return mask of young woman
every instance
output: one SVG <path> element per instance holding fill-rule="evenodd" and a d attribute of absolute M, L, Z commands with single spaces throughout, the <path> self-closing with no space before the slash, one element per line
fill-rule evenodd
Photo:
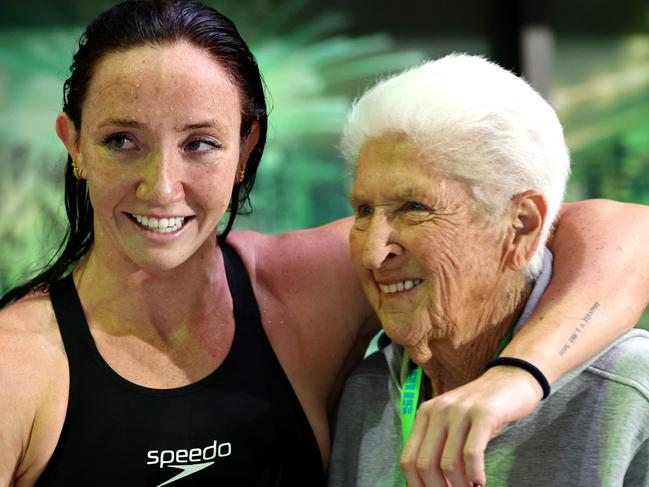
<path fill-rule="evenodd" d="M 262 85 L 254 58 L 230 21 L 210 8 L 184 0 L 174 2 L 137 0 L 117 5 L 91 22 L 83 35 L 64 89 L 64 105 L 55 127 L 69 154 L 65 185 L 66 205 L 70 225 L 61 256 L 48 270 L 3 297 L 0 330 L 0 485 L 28 486 L 71 485 L 254 485 L 322 485 L 330 447 L 328 417 L 347 371 L 360 360 L 369 338 L 378 328 L 351 267 L 346 240 L 351 222 L 345 219 L 314 229 L 273 236 L 247 232 L 228 234 L 239 204 L 249 195 L 264 146 L 267 121 Z M 647 301 L 647 258 L 633 244 L 622 248 L 649 217 L 645 209 L 599 201 L 565 209 L 553 243 L 559 270 L 527 332 L 512 342 L 507 352 L 535 363 L 553 381 L 632 326 Z M 478 431 L 488 432 L 494 423 L 528 414 L 541 398 L 524 372 L 500 367 L 444 399 L 438 425 L 450 428 L 459 415 Z M 561 356 L 558 350 L 595 299 L 601 304 L 590 332 Z M 488 389 L 488 399 L 474 415 L 475 389 Z M 461 452 L 462 435 L 449 435 L 445 445 Z M 225 231 L 217 239 L 217 223 L 230 211 Z M 612 288 L 620 292 L 616 300 L 610 299 Z"/>

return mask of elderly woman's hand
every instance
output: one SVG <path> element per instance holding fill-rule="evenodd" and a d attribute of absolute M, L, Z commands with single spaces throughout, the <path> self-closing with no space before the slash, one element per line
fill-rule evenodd
<path fill-rule="evenodd" d="M 538 383 L 528 372 L 513 367 L 499 366 L 490 369 L 477 379 L 423 403 L 418 410 L 412 433 L 401 457 L 401 465 L 409 487 L 469 486 L 473 484 L 486 486 L 486 479 L 484 471 L 484 452 L 488 442 L 494 437 L 510 422 L 524 418 L 532 412 L 541 401 L 542 391 Z"/>

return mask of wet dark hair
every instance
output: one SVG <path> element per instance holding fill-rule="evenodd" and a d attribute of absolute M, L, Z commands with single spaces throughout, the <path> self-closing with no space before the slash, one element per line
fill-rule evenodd
<path fill-rule="evenodd" d="M 265 144 L 267 128 L 267 114 L 262 80 L 254 57 L 232 22 L 214 9 L 190 0 L 129 0 L 117 5 L 98 16 L 86 29 L 80 38 L 78 50 L 74 56 L 70 76 L 64 83 L 63 96 L 63 110 L 71 119 L 78 131 L 81 126 L 81 108 L 95 67 L 100 59 L 109 54 L 146 44 L 163 45 L 180 41 L 186 41 L 209 52 L 226 70 L 239 91 L 242 111 L 241 138 L 248 136 L 255 121 L 259 123 L 259 139 L 248 160 L 243 181 L 234 185 L 229 208 L 229 219 L 218 240 L 224 240 L 231 229 L 240 208 L 250 207 L 249 198 Z M 31 292 L 46 290 L 51 283 L 63 277 L 80 258 L 88 252 L 93 242 L 93 210 L 89 199 L 87 183 L 74 177 L 71 158 L 68 154 L 65 176 L 65 205 L 69 226 L 66 234 L 52 261 L 34 278 L 10 290 L 0 300 L 0 308 Z"/>

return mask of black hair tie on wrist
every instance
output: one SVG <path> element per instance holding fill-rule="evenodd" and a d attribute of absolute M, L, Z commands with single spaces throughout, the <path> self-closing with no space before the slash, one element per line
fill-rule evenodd
<path fill-rule="evenodd" d="M 537 381 L 542 389 L 543 393 L 542 400 L 544 400 L 550 395 L 550 385 L 544 374 L 535 366 L 529 362 L 521 359 L 510 357 L 497 357 L 486 363 L 485 371 L 496 366 L 512 366 L 520 368 L 531 374 Z"/>

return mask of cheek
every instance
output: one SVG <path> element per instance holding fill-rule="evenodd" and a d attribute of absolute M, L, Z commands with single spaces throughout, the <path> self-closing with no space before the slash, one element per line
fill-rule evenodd
<path fill-rule="evenodd" d="M 232 192 L 232 185 L 228 183 L 228 178 L 222 178 L 211 176 L 200 179 L 198 183 L 195 187 L 196 189 L 195 193 L 201 196 L 207 204 L 207 206 L 220 206 L 227 205 L 230 200 Z"/>
<path fill-rule="evenodd" d="M 363 236 L 358 230 L 352 229 L 350 233 L 349 242 L 350 251 L 352 262 L 357 271 L 362 267 L 362 256 L 363 240 Z"/>
<path fill-rule="evenodd" d="M 494 261 L 498 262 L 498 235 L 493 229 L 467 224 L 445 225 L 431 231 L 423 232 L 411 239 L 417 249 L 416 253 L 420 261 L 426 269 L 432 272 L 438 272 L 450 275 L 479 272 L 482 267 L 486 266 L 492 269 Z"/>
<path fill-rule="evenodd" d="M 192 172 L 191 178 L 191 183 L 185 189 L 185 197 L 190 205 L 200 207 L 204 211 L 216 213 L 216 217 L 220 219 L 224 215 L 231 200 L 234 181 L 234 171 L 227 167 L 222 167 L 217 170 L 214 168 L 198 168 Z"/>
<path fill-rule="evenodd" d="M 463 250 L 465 271 L 471 276 L 478 286 L 481 282 L 489 283 L 501 273 L 504 254 L 503 239 L 499 233 L 490 228 L 486 228 L 482 232 L 473 234 L 468 240 Z"/>
<path fill-rule="evenodd" d="M 349 243 L 352 264 L 357 275 L 363 287 L 364 292 L 375 308 L 377 305 L 378 293 L 372 273 L 364 266 L 363 261 L 364 236 L 363 232 L 359 232 L 358 230 L 352 229 L 350 234 Z"/>
<path fill-rule="evenodd" d="M 486 231 L 481 233 L 468 231 L 456 233 L 455 238 L 442 237 L 426 242 L 427 246 L 435 250 L 425 254 L 423 253 L 422 265 L 432 278 L 432 286 L 428 297 L 432 305 L 441 315 L 457 318 L 457 313 L 462 311 L 462 307 L 458 308 L 458 303 L 479 302 L 489 299 L 494 280 L 499 274 L 498 246 L 494 242 L 495 236 Z"/>
<path fill-rule="evenodd" d="M 434 232 L 428 232 L 414 236 L 412 240 L 416 256 L 423 268 L 429 273 L 433 275 L 440 274 L 446 274 L 451 275 L 459 270 L 460 265 L 458 257 L 461 253 L 458 248 L 459 245 L 457 232 L 451 231 L 436 231 Z"/>
<path fill-rule="evenodd" d="M 117 205 L 134 192 L 131 181 L 123 175 L 119 175 L 98 171 L 94 171 L 87 177 L 88 192 L 91 203 L 95 212 L 105 213 L 108 212 L 112 213 Z"/>
<path fill-rule="evenodd" d="M 134 182 L 133 168 L 127 164 L 119 164 L 104 155 L 100 149 L 87 143 L 82 143 L 83 167 L 87 181 L 91 200 L 94 206 L 96 201 L 106 201 L 110 200 L 114 201 L 118 198 L 122 198 L 127 195 L 129 190 L 133 188 Z"/>

